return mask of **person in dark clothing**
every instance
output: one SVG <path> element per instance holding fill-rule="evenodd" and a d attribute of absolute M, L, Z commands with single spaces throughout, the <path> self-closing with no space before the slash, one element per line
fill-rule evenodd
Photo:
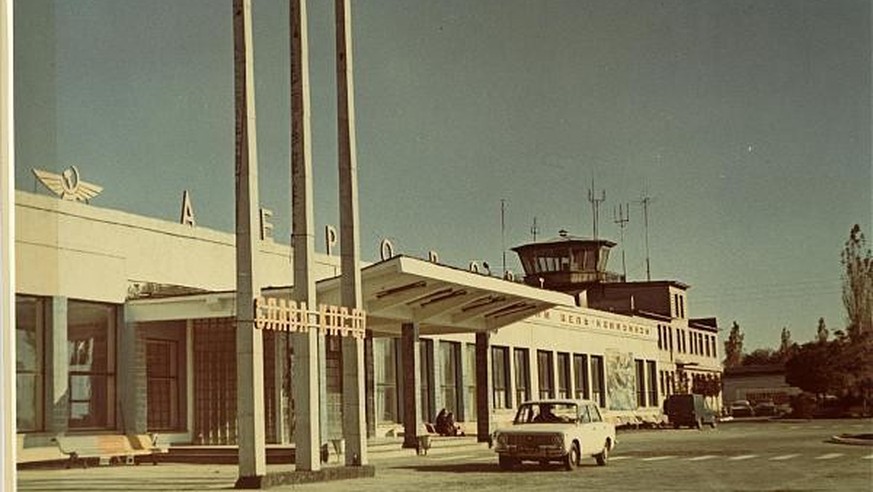
<path fill-rule="evenodd" d="M 438 414 L 435 420 L 435 429 L 438 434 L 443 435 L 448 435 L 447 416 L 447 411 L 444 407 Z"/>

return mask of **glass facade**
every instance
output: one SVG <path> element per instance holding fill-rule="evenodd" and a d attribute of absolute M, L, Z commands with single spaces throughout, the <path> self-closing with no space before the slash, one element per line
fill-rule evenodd
<path fill-rule="evenodd" d="M 582 399 L 588 399 L 590 396 L 590 391 L 588 375 L 588 357 L 584 354 L 574 354 L 573 358 L 575 386 L 575 398 Z"/>
<path fill-rule="evenodd" d="M 441 390 L 443 407 L 454 414 L 458 416 L 458 392 L 459 358 L 460 344 L 456 342 L 441 341 L 439 345 L 440 349 L 440 358 L 442 379 L 441 384 Z"/>
<path fill-rule="evenodd" d="M 44 314 L 44 299 L 35 297 L 16 296 L 16 390 L 17 394 L 16 407 L 16 423 L 18 432 L 42 430 L 43 414 L 44 369 L 43 352 L 43 341 L 45 329 Z"/>
<path fill-rule="evenodd" d="M 115 427 L 115 339 L 116 307 L 109 305 L 70 300 L 68 304 L 68 329 L 67 344 L 69 379 L 70 411 L 68 424 L 71 429 L 110 428 Z"/>
<path fill-rule="evenodd" d="M 395 338 L 375 338 L 373 344 L 375 375 L 375 384 L 376 390 L 375 401 L 376 421 L 381 422 L 398 422 L 396 364 L 396 357 Z"/>
<path fill-rule="evenodd" d="M 495 346 L 491 348 L 492 352 L 492 375 L 493 405 L 495 409 L 507 408 L 511 408 L 511 404 L 509 396 L 509 366 L 508 347 L 501 347 Z"/>
<path fill-rule="evenodd" d="M 590 357 L 591 363 L 591 373 L 592 399 L 601 407 L 605 407 L 606 403 L 606 399 L 604 377 L 604 364 L 603 357 L 598 355 L 593 355 Z"/>
<path fill-rule="evenodd" d="M 554 398 L 554 376 L 552 352 L 539 350 L 537 353 L 539 392 L 539 398 L 543 399 L 548 398 Z"/>
<path fill-rule="evenodd" d="M 530 375 L 529 354 L 528 349 L 520 348 L 514 348 L 515 379 L 516 404 L 520 404 L 530 399 Z"/>
<path fill-rule="evenodd" d="M 477 413 L 476 394 L 476 348 L 475 344 L 466 344 L 465 348 L 466 366 L 466 370 L 463 375 L 465 392 L 464 406 L 465 406 L 464 420 L 469 421 L 475 421 Z"/>

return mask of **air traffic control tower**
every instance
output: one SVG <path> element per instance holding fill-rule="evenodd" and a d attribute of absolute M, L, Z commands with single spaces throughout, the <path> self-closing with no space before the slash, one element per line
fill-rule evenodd
<path fill-rule="evenodd" d="M 578 294 L 597 284 L 616 282 L 622 282 L 626 279 L 622 275 L 606 270 L 610 249 L 617 243 L 603 239 L 588 239 L 572 236 L 565 230 L 561 230 L 558 237 L 545 241 L 530 243 L 512 248 L 518 255 L 525 271 L 524 282 L 529 285 L 564 292 L 576 296 L 579 302 Z"/>

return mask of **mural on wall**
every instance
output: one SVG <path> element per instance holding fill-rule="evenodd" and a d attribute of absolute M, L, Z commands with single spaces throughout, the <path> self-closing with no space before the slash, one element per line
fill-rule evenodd
<path fill-rule="evenodd" d="M 609 396 L 608 406 L 610 410 L 636 410 L 636 379 L 634 368 L 634 361 L 633 354 L 629 352 L 620 352 L 616 350 L 606 350 L 607 393 Z"/>

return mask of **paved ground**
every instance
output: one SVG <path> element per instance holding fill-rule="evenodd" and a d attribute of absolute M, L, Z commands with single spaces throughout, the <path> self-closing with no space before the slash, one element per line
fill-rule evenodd
<path fill-rule="evenodd" d="M 835 420 L 802 422 L 736 422 L 719 426 L 716 430 L 679 430 L 637 431 L 620 434 L 618 446 L 608 467 L 598 467 L 590 460 L 574 472 L 565 472 L 558 466 L 545 468 L 529 463 L 516 470 L 504 472 L 497 467 L 495 455 L 485 445 L 460 447 L 450 450 L 434 450 L 427 456 L 376 456 L 372 461 L 377 467 L 377 477 L 372 479 L 330 482 L 272 489 L 279 490 L 299 489 L 316 491 L 451 490 L 554 490 L 586 488 L 619 490 L 816 491 L 873 491 L 873 447 L 844 445 L 827 442 L 830 436 L 842 433 L 873 432 L 873 420 Z M 19 472 L 19 491 L 67 490 L 91 491 L 108 490 L 213 490 L 230 488 L 236 478 L 237 468 L 233 466 L 163 464 L 158 466 L 112 467 L 66 470 L 27 470 Z"/>

